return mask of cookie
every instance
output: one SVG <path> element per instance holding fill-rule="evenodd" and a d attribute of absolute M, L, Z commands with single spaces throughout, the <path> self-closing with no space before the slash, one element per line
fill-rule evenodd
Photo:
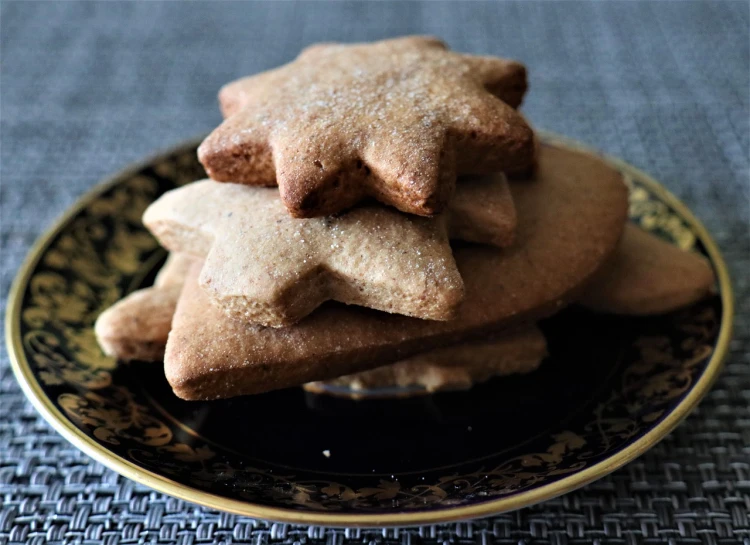
<path fill-rule="evenodd" d="M 350 392 L 352 397 L 358 397 L 356 390 L 419 386 L 420 390 L 406 389 L 404 394 L 422 393 L 470 388 L 473 383 L 483 382 L 495 376 L 530 372 L 538 366 L 546 354 L 546 344 L 543 334 L 533 325 L 483 340 L 464 343 L 430 351 L 384 367 L 345 377 L 340 377 L 327 383 L 317 382 L 304 385 L 305 389 L 312 392 L 330 393 L 328 386 L 337 386 Z M 185 266 L 195 262 L 193 258 L 173 253 L 158 275 L 154 286 L 134 292 L 103 313 L 97 322 L 97 338 L 107 354 L 121 360 L 161 361 L 179 294 L 187 272 Z"/>
<path fill-rule="evenodd" d="M 501 59 L 464 55 L 449 51 L 438 39 L 422 37 L 408 37 L 366 44 L 323 44 L 304 50 L 294 62 L 231 85 L 221 92 L 222 109 L 230 116 L 202 143 L 197 153 L 210 177 L 218 181 L 270 186 L 278 184 L 283 203 L 294 217 L 316 217 L 337 213 L 370 196 L 407 213 L 430 216 L 441 212 L 448 203 L 458 174 L 481 174 L 526 168 L 533 160 L 533 133 L 519 113 L 495 94 L 519 104 L 525 88 L 525 69 L 519 64 Z"/>
<path fill-rule="evenodd" d="M 690 305 L 708 296 L 713 290 L 715 283 L 714 273 L 708 260 L 695 252 L 686 251 L 629 223 L 625 230 L 620 244 L 611 261 L 584 291 L 578 303 L 595 311 L 627 315 L 643 315 L 667 313 Z"/>
<path fill-rule="evenodd" d="M 397 396 L 401 397 L 442 391 L 465 390 L 478 383 L 484 382 L 494 377 L 531 372 L 538 367 L 547 354 L 546 339 L 537 326 L 526 326 L 486 340 L 466 342 L 421 353 L 392 364 L 323 382 L 312 382 L 304 385 L 304 389 L 310 392 L 355 398 L 378 396 L 378 391 L 399 388 L 403 390 L 395 394 L 384 392 L 380 396 Z"/>
<path fill-rule="evenodd" d="M 534 131 L 533 142 L 534 155 L 531 163 L 521 168 L 508 170 L 505 173 L 509 179 L 516 180 L 522 180 L 530 178 L 533 176 L 537 163 L 537 158 L 541 144 L 539 137 Z M 527 119 L 527 124 L 533 128 Z"/>
<path fill-rule="evenodd" d="M 488 175 L 465 177 L 461 179 L 448 208 L 449 228 L 449 235 L 451 239 L 503 247 L 511 246 L 515 240 L 517 224 L 517 215 L 506 176 L 501 173 Z"/>
<path fill-rule="evenodd" d="M 218 305 L 236 319 L 272 327 L 281 327 L 294 324 L 328 299 L 426 319 L 445 320 L 453 318 L 463 297 L 463 283 L 452 256 L 445 218 L 422 218 L 406 215 L 382 206 L 360 207 L 340 216 L 297 220 L 287 214 L 276 190 L 213 182 L 207 179 L 167 193 L 149 207 L 144 215 L 144 223 L 168 250 L 206 258 L 200 284 Z"/>
<path fill-rule="evenodd" d="M 133 360 L 154 361 L 162 359 L 176 304 L 188 269 L 195 260 L 188 255 L 171 254 L 155 280 L 154 286 L 133 292 L 99 315 L 95 324 L 96 338 L 105 354 L 126 361 Z"/>
<path fill-rule="evenodd" d="M 512 60 L 485 56 L 461 55 L 471 66 L 472 70 L 488 91 L 507 104 L 517 109 L 521 104 L 528 87 L 526 69 L 524 65 Z M 223 116 L 227 118 L 242 110 L 246 106 L 251 105 L 263 99 L 266 88 L 282 84 L 289 71 L 282 68 L 258 74 L 238 79 L 223 86 L 218 95 L 220 109 Z M 311 46 L 303 51 L 311 55 L 317 48 L 340 47 L 341 44 L 330 43 Z"/>
<path fill-rule="evenodd" d="M 511 191 L 518 215 L 517 241 L 508 249 L 474 245 L 454 249 L 454 254 L 467 294 L 455 320 L 443 322 L 422 320 L 357 307 L 328 303 L 291 328 L 273 329 L 232 320 L 210 302 L 208 295 L 199 286 L 200 265 L 193 268 L 178 303 L 165 353 L 165 373 L 176 394 L 185 399 L 213 399 L 261 392 L 353 374 L 435 348 L 461 342 L 553 314 L 576 297 L 616 249 L 627 215 L 627 191 L 618 172 L 599 160 L 576 152 L 541 146 L 538 171 L 533 180 L 511 183 Z"/>
<path fill-rule="evenodd" d="M 175 252 L 189 253 L 206 260 L 200 282 L 213 301 L 235 318 L 272 327 L 288 326 L 298 321 L 329 299 L 424 319 L 445 320 L 453 318 L 463 295 L 463 285 L 454 261 L 448 239 L 447 223 L 455 225 L 455 233 L 470 241 L 487 241 L 502 245 L 512 242 L 517 221 L 507 182 L 501 174 L 463 183 L 448 217 L 424 218 L 402 214 L 390 208 L 379 206 L 360 207 L 335 217 L 295 219 L 287 214 L 276 190 L 207 181 L 196 182 L 167 193 L 150 206 L 144 214 L 144 223 L 166 248 Z"/>

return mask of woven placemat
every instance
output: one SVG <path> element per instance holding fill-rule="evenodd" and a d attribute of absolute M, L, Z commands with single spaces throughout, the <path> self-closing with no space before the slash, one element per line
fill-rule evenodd
<path fill-rule="evenodd" d="M 750 155 L 750 9 L 747 2 L 324 3 L 170 2 L 4 2 L 0 9 L 0 245 L 0 294 L 4 306 L 10 282 L 33 240 L 87 188 L 131 161 L 212 128 L 219 120 L 214 94 L 224 81 L 288 61 L 307 42 L 327 40 L 357 41 L 417 32 L 441 35 L 458 50 L 515 57 L 529 65 L 532 89 L 525 110 L 535 123 L 621 157 L 657 177 L 690 206 L 714 234 L 731 268 L 737 297 L 736 333 L 725 372 L 696 412 L 678 430 L 635 463 L 583 489 L 538 506 L 484 520 L 441 526 L 394 530 L 340 530 L 273 524 L 211 511 L 151 491 L 122 478 L 80 453 L 52 430 L 32 409 L 12 377 L 4 350 L 0 362 L 0 543 L 265 543 L 342 545 L 346 543 L 492 543 L 591 543 L 750 544 Z"/>

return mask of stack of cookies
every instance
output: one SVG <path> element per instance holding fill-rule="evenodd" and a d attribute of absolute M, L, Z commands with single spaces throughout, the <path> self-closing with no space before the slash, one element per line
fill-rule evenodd
<path fill-rule="evenodd" d="M 526 89 L 526 68 L 505 59 L 457 54 L 433 38 L 409 37 L 361 45 L 318 44 L 305 50 L 289 65 L 227 84 L 218 95 L 225 121 L 199 146 L 199 158 L 211 178 L 170 191 L 153 203 L 144 214 L 144 224 L 171 254 L 153 286 L 133 293 L 99 316 L 95 330 L 104 352 L 124 360 L 163 360 L 168 380 L 177 396 L 189 400 L 223 398 L 303 385 L 311 391 L 327 391 L 331 384 L 355 391 L 394 386 L 419 387 L 419 391 L 465 388 L 495 376 L 534 370 L 546 356 L 546 343 L 535 323 L 575 301 L 599 312 L 646 314 L 668 312 L 692 303 L 709 293 L 715 280 L 705 259 L 667 244 L 627 223 L 627 190 L 619 173 L 592 156 L 538 144 L 529 125 L 518 111 Z"/>

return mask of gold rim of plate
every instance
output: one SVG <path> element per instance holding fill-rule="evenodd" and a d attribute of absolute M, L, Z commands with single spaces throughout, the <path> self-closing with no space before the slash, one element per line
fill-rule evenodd
<path fill-rule="evenodd" d="M 150 471 L 121 458 L 93 440 L 61 413 L 44 393 L 23 352 L 20 333 L 21 305 L 29 278 L 48 245 L 70 219 L 103 193 L 131 174 L 167 155 L 195 147 L 201 139 L 192 139 L 130 166 L 105 180 L 86 193 L 68 210 L 34 244 L 12 284 L 6 315 L 6 342 L 13 371 L 26 396 L 41 414 L 63 437 L 92 458 L 125 477 L 172 496 L 211 508 L 256 518 L 292 523 L 334 526 L 377 527 L 435 524 L 482 517 L 518 509 L 557 497 L 594 481 L 625 465 L 651 448 L 673 430 L 694 408 L 711 387 L 719 374 L 728 352 L 734 316 L 734 297 L 727 267 L 718 247 L 705 227 L 680 200 L 649 175 L 619 159 L 604 155 L 571 139 L 544 131 L 538 131 L 543 141 L 594 155 L 636 178 L 673 209 L 691 226 L 702 243 L 716 271 L 722 302 L 721 325 L 716 347 L 702 375 L 678 406 L 650 431 L 607 459 L 552 483 L 507 497 L 469 506 L 440 509 L 433 511 L 375 514 L 349 514 L 299 511 L 291 509 L 264 506 L 227 498 L 192 488 Z"/>

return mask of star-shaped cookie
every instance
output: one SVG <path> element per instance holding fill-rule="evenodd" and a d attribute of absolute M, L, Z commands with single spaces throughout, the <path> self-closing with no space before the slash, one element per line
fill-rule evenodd
<path fill-rule="evenodd" d="M 454 263 L 448 237 L 506 247 L 514 240 L 516 221 L 515 211 L 506 178 L 500 174 L 465 181 L 457 192 L 448 214 L 427 218 L 406 215 L 379 205 L 360 207 L 334 217 L 299 219 L 288 216 L 275 189 L 220 183 L 208 180 L 193 183 L 167 193 L 150 206 L 144 215 L 144 223 L 169 251 L 189 253 L 206 260 L 201 277 L 201 284 L 215 303 L 237 318 L 273 327 L 287 326 L 298 321 L 328 299 L 426 319 L 445 320 L 452 318 L 463 295 L 463 283 Z"/>
<path fill-rule="evenodd" d="M 502 250 L 477 244 L 454 248 L 454 255 L 465 284 L 466 294 L 454 321 L 429 321 L 334 304 L 325 304 L 294 326 L 281 329 L 261 327 L 229 318 L 212 303 L 205 290 L 199 287 L 200 266 L 191 270 L 177 305 L 165 353 L 165 374 L 176 395 L 184 399 L 211 399 L 257 393 L 360 372 L 425 351 L 463 341 L 551 315 L 576 298 L 616 250 L 627 216 L 627 191 L 620 173 L 592 156 L 542 146 L 534 179 L 510 184 L 519 220 L 516 244 Z"/>
<path fill-rule="evenodd" d="M 446 320 L 453 317 L 463 296 L 463 283 L 452 256 L 445 218 L 424 218 L 406 215 L 382 206 L 359 207 L 336 217 L 296 219 L 288 215 L 275 189 L 226 184 L 205 180 L 168 192 L 148 208 L 144 215 L 144 223 L 167 249 L 206 259 L 199 282 L 215 303 L 236 319 L 272 327 L 292 325 L 329 299 L 427 319 Z"/>
<path fill-rule="evenodd" d="M 199 147 L 199 157 L 211 178 L 221 181 L 270 186 L 278 184 L 284 204 L 294 217 L 313 217 L 337 213 L 370 196 L 410 214 L 432 215 L 440 212 L 448 202 L 458 174 L 477 174 L 526 168 L 534 161 L 533 132 L 519 113 L 502 99 L 519 104 L 526 86 L 525 69 L 518 63 L 497 58 L 465 55 L 449 51 L 441 41 L 425 37 L 409 37 L 366 44 L 322 44 L 305 49 L 291 64 L 231 84 L 221 92 L 222 110 L 230 116 Z"/>

